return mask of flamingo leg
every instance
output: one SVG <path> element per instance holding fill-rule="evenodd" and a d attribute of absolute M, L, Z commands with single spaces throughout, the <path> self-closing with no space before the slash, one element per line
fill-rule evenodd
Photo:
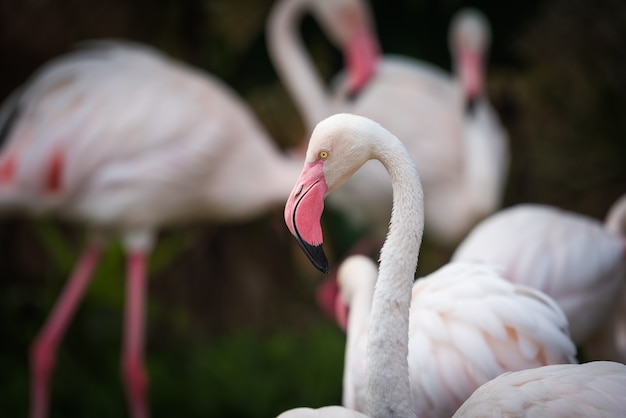
<path fill-rule="evenodd" d="M 129 254 L 125 326 L 123 348 L 122 370 L 123 378 L 125 382 L 127 395 L 132 418 L 149 418 L 149 411 L 147 397 L 147 375 L 144 363 L 144 331 L 145 309 L 146 275 L 146 252 L 134 250 Z"/>
<path fill-rule="evenodd" d="M 31 375 L 31 418 L 46 418 L 48 411 L 50 378 L 55 364 L 58 346 L 77 307 L 84 294 L 84 292 L 101 255 L 101 250 L 100 246 L 92 244 L 84 252 L 75 268 L 74 272 L 62 292 L 45 324 L 32 344 L 30 353 Z"/>

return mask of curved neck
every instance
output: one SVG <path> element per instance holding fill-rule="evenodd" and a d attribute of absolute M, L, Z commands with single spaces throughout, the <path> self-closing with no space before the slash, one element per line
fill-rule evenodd
<path fill-rule="evenodd" d="M 286 86 L 306 124 L 307 130 L 311 131 L 319 121 L 331 114 L 329 107 L 330 99 L 319 76 L 316 72 L 314 65 L 306 53 L 298 33 L 297 26 L 307 7 L 308 0 L 282 0 L 277 3 L 269 18 L 268 30 L 269 52 L 274 65 L 281 79 Z"/>
<path fill-rule="evenodd" d="M 393 191 L 393 205 L 388 236 L 381 250 L 379 273 L 372 304 L 367 356 L 368 372 L 367 392 L 368 414 L 372 417 L 405 417 L 414 415 L 412 406 L 408 370 L 408 348 L 409 314 L 412 287 L 422 238 L 424 220 L 423 213 L 423 195 L 420 180 L 411 158 L 397 138 L 385 136 L 383 145 L 375 157 L 380 160 L 390 174 Z"/>
<path fill-rule="evenodd" d="M 626 236 L 626 195 L 623 195 L 612 205 L 605 219 L 605 228 L 613 233 L 618 234 L 622 236 Z"/>
<path fill-rule="evenodd" d="M 364 277 L 358 277 L 364 279 L 350 301 L 347 328 L 347 333 L 344 366 L 342 404 L 347 407 L 354 407 L 356 404 L 355 378 L 352 368 L 354 363 L 362 361 L 362 352 L 359 347 L 363 344 L 362 341 L 367 341 L 368 330 L 371 316 L 370 314 L 372 302 L 373 290 L 375 285 L 374 281 L 370 282 Z"/>

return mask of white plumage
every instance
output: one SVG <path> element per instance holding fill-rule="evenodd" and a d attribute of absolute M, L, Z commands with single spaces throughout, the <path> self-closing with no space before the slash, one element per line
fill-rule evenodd
<path fill-rule="evenodd" d="M 137 44 L 110 42 L 99 42 L 48 63 L 19 93 L 16 101 L 3 109 L 4 116 L 14 112 L 16 116 L 0 160 L 0 164 L 12 157 L 16 163 L 14 178 L 0 189 L 0 204 L 24 207 L 35 212 L 51 211 L 106 227 L 123 226 L 145 228 L 202 217 L 218 220 L 239 220 L 246 219 L 274 206 L 284 197 L 288 178 L 296 178 L 300 162 L 283 156 L 244 102 L 223 83 L 207 74 L 170 59 L 154 50 Z M 63 160 L 58 174 L 59 190 L 46 190 L 56 154 Z"/>
<path fill-rule="evenodd" d="M 522 204 L 503 210 L 488 218 L 478 225 L 459 246 L 453 256 L 453 260 L 472 260 L 496 264 L 502 268 L 504 276 L 512 282 L 527 285 L 542 290 L 556 300 L 568 317 L 572 338 L 578 344 L 586 345 L 590 350 L 587 354 L 596 359 L 626 361 L 626 352 L 622 352 L 613 340 L 613 317 L 626 276 L 626 239 L 618 226 L 609 228 L 609 224 L 624 224 L 626 217 L 626 196 L 614 204 L 604 225 L 599 220 L 545 205 L 531 204 Z"/>
<path fill-rule="evenodd" d="M 455 418 L 497 418 L 504 417 L 537 418 L 549 417 L 554 418 L 592 417 L 596 418 L 622 418 L 626 410 L 626 366 L 620 363 L 603 361 L 596 361 L 583 364 L 552 365 L 520 371 L 505 373 L 485 384 L 475 391 L 454 415 Z"/>
<path fill-rule="evenodd" d="M 367 416 L 361 413 L 338 406 L 328 406 L 315 409 L 305 407 L 292 409 L 282 413 L 276 418 L 367 418 Z"/>
<path fill-rule="evenodd" d="M 413 287 L 410 315 L 408 363 L 412 396 L 416 417 L 449 417 L 471 394 L 476 388 L 504 372 L 537 367 L 549 364 L 575 363 L 576 350 L 568 334 L 566 317 L 553 300 L 541 292 L 526 286 L 514 285 L 504 279 L 492 266 L 480 263 L 458 262 L 448 264 L 430 275 L 417 280 Z M 376 266 L 371 260 L 361 256 L 348 258 L 339 269 L 338 276 L 342 298 L 350 307 L 344 376 L 344 405 L 363 412 L 365 404 L 365 349 L 367 342 L 367 326 L 370 320 L 368 303 L 373 291 L 372 269 Z"/>

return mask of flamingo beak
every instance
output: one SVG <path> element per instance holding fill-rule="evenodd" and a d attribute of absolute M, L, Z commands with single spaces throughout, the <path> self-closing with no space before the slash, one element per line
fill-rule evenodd
<path fill-rule="evenodd" d="M 378 61 L 380 54 L 377 39 L 370 32 L 363 29 L 353 31 L 346 53 L 346 65 L 348 69 L 348 94 L 353 97 L 360 92 L 375 74 Z"/>
<path fill-rule="evenodd" d="M 317 288 L 316 295 L 316 300 L 318 305 L 324 314 L 326 314 L 329 318 L 336 319 L 336 308 L 335 310 L 336 301 L 339 296 L 339 288 L 337 283 L 336 270 L 335 273 L 322 282 L 322 284 Z"/>
<path fill-rule="evenodd" d="M 324 273 L 328 273 L 329 267 L 328 261 L 322 246 L 323 241 L 320 221 L 324 206 L 324 198 L 328 188 L 323 175 L 323 160 L 305 165 L 299 179 L 289 197 L 285 207 L 284 217 L 288 228 L 302 249 L 316 268 Z"/>
<path fill-rule="evenodd" d="M 336 322 L 340 329 L 345 332 L 347 331 L 348 313 L 349 309 L 343 301 L 337 281 L 337 271 L 333 274 L 318 287 L 316 295 L 317 302 L 324 314 L 325 314 Z"/>
<path fill-rule="evenodd" d="M 483 58 L 479 52 L 467 49 L 465 49 L 460 51 L 460 75 L 461 81 L 465 95 L 470 105 L 467 107 L 471 108 L 473 103 L 482 95 L 483 89 Z"/>
<path fill-rule="evenodd" d="M 343 301 L 340 294 L 338 294 L 335 301 L 335 319 L 338 325 L 342 331 L 347 332 L 349 312 L 349 309 Z"/>

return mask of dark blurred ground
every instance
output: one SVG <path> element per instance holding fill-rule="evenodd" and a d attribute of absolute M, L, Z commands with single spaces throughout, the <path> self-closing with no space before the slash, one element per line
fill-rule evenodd
<path fill-rule="evenodd" d="M 296 405 L 316 406 L 340 402 L 343 337 L 317 310 L 312 296 L 319 276 L 303 261 L 278 212 L 244 225 L 199 225 L 165 232 L 152 261 L 148 347 L 153 416 L 205 417 L 209 416 L 266 417 Z M 489 92 L 510 134 L 513 162 L 504 206 L 522 202 L 543 202 L 600 218 L 612 202 L 626 190 L 626 4 L 618 0 L 552 0 L 519 2 L 395 1 L 376 0 L 373 4 L 383 51 L 425 59 L 448 69 L 450 64 L 446 38 L 448 19 L 459 7 L 470 4 L 480 7 L 492 20 L 494 36 L 489 75 Z M 124 38 L 145 42 L 222 78 L 247 100 L 282 147 L 298 143 L 304 133 L 302 123 L 274 71 L 265 50 L 264 22 L 272 0 L 186 0 L 92 1 L 0 0 L 0 99 L 5 97 L 43 62 L 69 49 L 76 41 L 105 37 Z M 80 229 L 51 220 L 12 219 L 0 220 L 0 409 L 2 416 L 26 416 L 28 399 L 27 349 L 59 292 L 79 251 L 82 235 Z M 118 371 L 123 295 L 123 257 L 119 248 L 110 249 L 61 348 L 52 397 L 52 417 L 123 417 L 126 410 Z M 341 56 L 328 43 L 310 17 L 303 23 L 303 35 L 327 78 L 341 66 Z M 420 274 L 429 272 L 447 260 L 450 251 L 425 243 L 420 260 Z"/>

